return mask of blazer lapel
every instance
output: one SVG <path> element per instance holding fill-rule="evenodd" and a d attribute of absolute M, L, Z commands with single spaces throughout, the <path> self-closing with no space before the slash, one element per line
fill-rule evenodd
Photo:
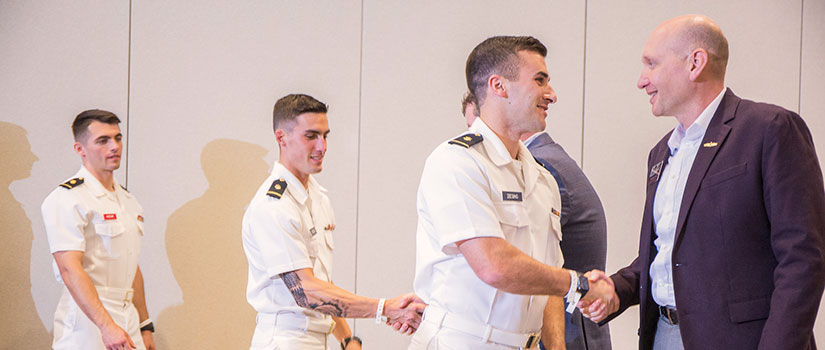
<path fill-rule="evenodd" d="M 727 123 L 734 118 L 736 108 L 740 99 L 728 88 L 707 129 L 701 145 L 697 153 L 689 174 L 684 191 L 677 223 L 674 244 L 675 250 L 683 233 L 685 221 L 689 213 L 695 197 L 711 163 L 722 146 L 731 129 Z"/>
<path fill-rule="evenodd" d="M 655 234 L 653 215 L 653 208 L 654 200 L 657 188 L 661 180 L 661 174 L 668 162 L 670 156 L 670 152 L 666 142 L 670 137 L 670 133 L 666 134 L 662 140 L 654 149 L 651 156 L 648 173 L 646 191 L 646 196 L 642 229 L 643 229 L 641 248 L 652 246 L 653 238 Z M 640 250 L 640 254 L 645 254 L 644 250 Z"/>

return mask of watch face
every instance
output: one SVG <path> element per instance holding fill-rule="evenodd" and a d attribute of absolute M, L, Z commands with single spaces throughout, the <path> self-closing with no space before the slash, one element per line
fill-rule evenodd
<path fill-rule="evenodd" d="M 588 278 L 580 274 L 579 278 L 578 289 L 577 291 L 581 293 L 583 297 L 589 290 L 589 282 Z"/>

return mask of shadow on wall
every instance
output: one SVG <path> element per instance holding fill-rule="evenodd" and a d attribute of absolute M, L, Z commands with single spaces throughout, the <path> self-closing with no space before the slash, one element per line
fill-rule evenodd
<path fill-rule="evenodd" d="M 7 320 L 0 331 L 0 349 L 50 349 L 52 337 L 37 314 L 31 289 L 30 268 L 32 243 L 33 239 L 32 224 L 22 206 L 14 197 L 10 189 L 12 182 L 30 177 L 33 164 L 39 159 L 32 153 L 25 129 L 12 123 L 0 122 L 0 183 L 0 201 L 2 208 L 0 215 L 0 225 L 4 247 L 0 259 L 0 308 L 3 319 Z"/>
<path fill-rule="evenodd" d="M 248 347 L 254 330 L 256 313 L 245 300 L 248 268 L 241 241 L 241 225 L 245 208 L 256 190 L 268 175 L 269 166 L 264 159 L 268 151 L 263 147 L 250 143 L 227 139 L 218 139 L 206 144 L 201 155 L 201 164 L 209 185 L 203 195 L 188 202 L 172 214 L 167 222 L 166 245 L 170 263 L 176 280 L 182 290 L 183 304 L 164 310 L 157 319 L 158 331 L 156 335 L 159 349 L 239 349 Z"/>

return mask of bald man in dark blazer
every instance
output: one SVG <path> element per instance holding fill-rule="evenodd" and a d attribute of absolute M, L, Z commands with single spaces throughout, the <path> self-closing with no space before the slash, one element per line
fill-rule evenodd
<path fill-rule="evenodd" d="M 620 303 L 611 305 L 591 304 L 581 310 L 595 320 L 612 319 L 630 306 L 640 304 L 639 349 L 815 349 L 813 329 L 825 282 L 825 196 L 822 175 L 810 132 L 799 115 L 777 106 L 741 99 L 723 85 L 728 53 L 727 42 L 718 26 L 705 16 L 679 16 L 660 25 L 649 38 L 643 54 L 644 67 L 637 86 L 649 93 L 654 116 L 675 116 L 680 124 L 651 150 L 648 160 L 647 192 L 641 231 L 639 255 L 632 264 L 611 276 Z"/>

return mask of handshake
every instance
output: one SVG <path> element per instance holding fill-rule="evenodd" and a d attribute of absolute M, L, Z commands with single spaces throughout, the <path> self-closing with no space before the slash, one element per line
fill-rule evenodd
<path fill-rule="evenodd" d="M 597 270 L 593 270 L 585 274 L 589 282 L 589 290 L 585 296 L 578 302 L 577 306 L 584 317 L 588 318 L 594 322 L 599 322 L 605 319 L 609 315 L 619 310 L 619 298 L 615 291 L 615 287 L 613 281 L 603 271 Z"/>
<path fill-rule="evenodd" d="M 409 335 L 415 332 L 420 325 L 424 311 L 427 306 L 419 297 L 412 293 L 408 293 L 391 299 L 387 299 L 384 308 L 384 315 L 387 319 L 386 324 L 402 334 Z"/>

